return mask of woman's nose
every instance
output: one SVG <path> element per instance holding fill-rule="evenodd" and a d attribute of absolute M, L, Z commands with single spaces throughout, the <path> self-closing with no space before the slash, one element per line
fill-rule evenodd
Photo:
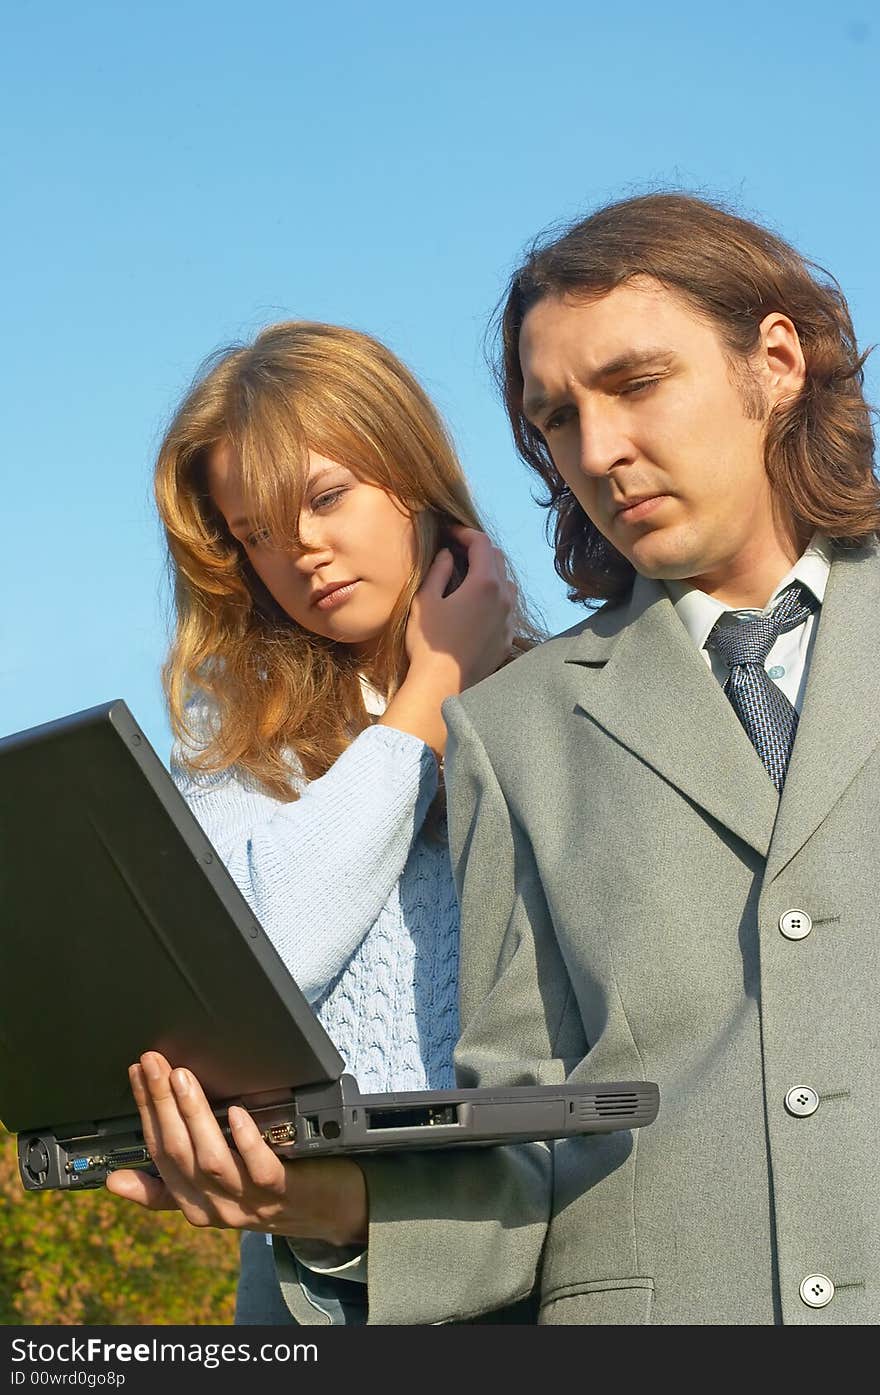
<path fill-rule="evenodd" d="M 329 537 L 318 521 L 300 519 L 299 534 L 303 547 L 295 552 L 296 566 L 308 575 L 333 560 L 333 550 Z"/>

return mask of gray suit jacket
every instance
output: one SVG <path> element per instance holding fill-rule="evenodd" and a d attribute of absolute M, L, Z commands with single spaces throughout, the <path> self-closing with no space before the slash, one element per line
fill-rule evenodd
<path fill-rule="evenodd" d="M 371 1202 L 370 1322 L 453 1322 L 516 1300 L 540 1282 L 541 1323 L 872 1324 L 880 1319 L 880 1135 L 877 989 L 880 965 L 877 870 L 880 848 L 878 731 L 880 559 L 867 549 L 835 560 L 821 614 L 799 729 L 781 802 L 726 698 L 684 630 L 662 586 L 639 579 L 627 606 L 608 607 L 446 705 L 451 838 L 463 916 L 462 1036 L 457 1059 L 463 1084 L 646 1078 L 660 1082 L 661 1111 L 655 1124 L 635 1133 L 471 1153 L 364 1160 Z M 799 1294 L 803 1279 L 819 1272 L 832 1280 L 836 1295 L 825 1308 L 808 1307 Z M 819 1093 L 819 1108 L 809 1117 L 794 1117 L 785 1106 L 788 1091 L 806 1084 Z M 779 918 L 792 907 L 810 914 L 814 928 L 800 941 L 782 935 Z"/>

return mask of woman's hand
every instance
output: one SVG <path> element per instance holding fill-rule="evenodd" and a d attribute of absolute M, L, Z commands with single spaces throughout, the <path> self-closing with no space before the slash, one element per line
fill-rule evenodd
<path fill-rule="evenodd" d="M 406 647 L 410 663 L 407 676 L 380 721 L 418 736 L 442 756 L 447 733 L 440 710 L 441 703 L 493 673 L 512 652 L 516 591 L 508 576 L 504 556 L 481 531 L 457 525 L 450 530 L 467 552 L 467 573 L 455 591 L 443 595 L 453 574 L 454 560 L 450 549 L 440 549 L 412 603 L 406 631 Z"/>
<path fill-rule="evenodd" d="M 457 589 L 446 597 L 445 590 L 453 574 L 454 562 L 450 549 L 441 548 L 412 603 L 406 634 L 406 643 L 411 672 L 442 670 L 448 677 L 449 694 L 459 692 L 493 673 L 510 654 L 513 637 L 515 590 L 507 574 L 504 555 L 483 532 L 462 526 L 449 529 L 467 552 L 467 572 Z"/>
<path fill-rule="evenodd" d="M 237 1153 L 230 1149 L 197 1079 L 187 1070 L 173 1069 L 161 1054 L 149 1051 L 129 1071 L 133 1094 L 140 1114 L 145 1144 L 160 1171 L 161 1180 L 131 1169 L 110 1173 L 106 1189 L 151 1210 L 180 1209 L 191 1225 L 254 1230 L 345 1245 L 367 1242 L 367 1189 L 360 1168 L 348 1158 L 306 1159 L 285 1164 L 265 1143 L 254 1120 L 241 1106 L 229 1108 L 229 1121 Z"/>

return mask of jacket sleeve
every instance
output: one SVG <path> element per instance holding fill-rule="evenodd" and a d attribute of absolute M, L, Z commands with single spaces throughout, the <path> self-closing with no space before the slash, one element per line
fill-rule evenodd
<path fill-rule="evenodd" d="M 552 928 L 529 841 L 512 817 L 483 746 L 458 699 L 443 705 L 450 738 L 446 759 L 451 851 L 462 916 L 461 1040 L 456 1052 L 457 1079 L 462 1086 L 501 1086 L 560 1082 L 586 1050 L 579 1015 Z M 439 1323 L 471 1320 L 522 1299 L 532 1291 L 549 1216 L 551 1197 L 551 1155 L 545 1143 L 359 1158 L 366 1177 L 370 1206 L 368 1277 L 370 1324 Z"/>
<path fill-rule="evenodd" d="M 172 775 L 212 844 L 306 997 L 314 1003 L 345 967 L 395 887 L 437 787 L 436 759 L 420 739 L 387 726 L 375 725 L 360 733 L 324 776 L 302 786 L 299 800 L 283 804 L 238 773 L 202 774 L 186 769 L 177 757 L 172 759 Z"/>

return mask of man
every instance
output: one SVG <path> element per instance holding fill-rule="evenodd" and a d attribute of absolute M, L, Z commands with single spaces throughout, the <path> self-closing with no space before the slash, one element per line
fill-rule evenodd
<path fill-rule="evenodd" d="M 363 1159 L 369 1208 L 370 1322 L 466 1321 L 526 1298 L 537 1280 L 541 1323 L 871 1323 L 880 1319 L 880 1172 L 877 1115 L 879 935 L 874 875 L 879 850 L 876 617 L 880 612 L 880 563 L 874 541 L 880 518 L 860 360 L 844 298 L 773 234 L 696 198 L 660 194 L 607 207 L 531 254 L 512 280 L 501 320 L 503 390 L 519 451 L 548 485 L 559 571 L 576 599 L 607 599 L 588 619 L 446 705 L 452 850 L 462 907 L 462 1036 L 457 1057 L 462 1084 L 647 1077 L 661 1087 L 660 1117 L 643 1131 L 470 1154 Z M 366 1233 L 365 1187 L 354 1165 L 290 1180 L 264 1229 L 358 1243 Z"/>

